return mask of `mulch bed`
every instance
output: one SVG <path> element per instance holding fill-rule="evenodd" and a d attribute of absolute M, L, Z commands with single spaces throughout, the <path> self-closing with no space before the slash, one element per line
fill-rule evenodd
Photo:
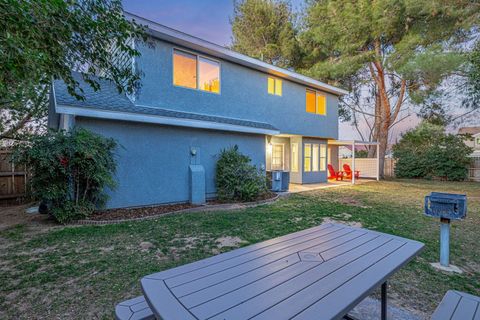
<path fill-rule="evenodd" d="M 227 204 L 244 204 L 247 202 L 237 201 L 223 201 L 216 199 L 210 199 L 212 200 L 207 200 L 207 205 Z M 271 199 L 277 196 L 277 194 L 272 192 L 267 192 L 259 197 L 255 200 L 251 202 L 255 202 L 267 200 Z"/>
<path fill-rule="evenodd" d="M 139 218 L 157 215 L 164 214 L 172 212 L 192 208 L 199 206 L 186 203 L 180 204 L 162 205 L 150 207 L 133 208 L 111 209 L 97 211 L 88 218 L 88 220 L 99 221 L 106 221 L 128 219 Z"/>
<path fill-rule="evenodd" d="M 177 204 L 163 205 L 145 207 L 133 208 L 110 209 L 97 211 L 85 220 L 96 221 L 110 221 L 140 218 L 159 215 L 192 208 L 200 207 L 202 206 L 186 203 L 181 203 Z M 228 202 L 216 200 L 208 200 L 206 205 L 233 204 L 242 204 L 245 202 Z M 277 196 L 274 192 L 269 192 L 255 200 L 258 201 L 262 201 L 272 199 Z"/>

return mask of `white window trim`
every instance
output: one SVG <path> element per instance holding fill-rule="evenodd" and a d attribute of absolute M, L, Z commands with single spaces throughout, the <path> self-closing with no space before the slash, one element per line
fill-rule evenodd
<path fill-rule="evenodd" d="M 218 60 L 192 51 L 186 50 L 182 48 L 173 47 L 172 50 L 172 77 L 172 83 L 174 87 L 176 87 L 193 90 L 201 92 L 219 95 L 221 94 L 222 80 L 221 81 L 222 66 L 221 62 Z M 178 51 L 193 55 L 196 57 L 196 88 L 192 88 L 175 84 L 174 77 L 175 79 L 174 68 L 174 57 L 175 51 Z M 204 59 L 210 60 L 218 63 L 219 67 L 219 93 L 200 89 L 199 82 L 199 59 L 200 57 Z"/>
<path fill-rule="evenodd" d="M 276 145 L 281 145 L 282 147 L 282 168 L 281 170 L 285 170 L 285 144 L 283 143 L 272 143 L 272 149 L 270 165 L 271 165 L 271 170 L 279 170 L 281 169 L 273 169 L 273 156 L 274 152 L 273 151 L 273 147 Z"/>

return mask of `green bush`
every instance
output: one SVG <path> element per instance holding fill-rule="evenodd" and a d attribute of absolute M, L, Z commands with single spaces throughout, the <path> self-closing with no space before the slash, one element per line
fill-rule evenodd
<path fill-rule="evenodd" d="M 446 134 L 443 127 L 426 122 L 422 122 L 419 126 L 403 135 L 401 140 L 393 148 L 393 155 L 396 160 L 395 171 L 396 176 L 402 178 L 441 178 L 449 180 L 464 180 L 467 176 L 470 160 L 468 156 L 473 150 L 464 143 L 462 137 L 451 134 Z"/>
<path fill-rule="evenodd" d="M 107 199 L 105 188 L 114 189 L 116 185 L 114 178 L 116 167 L 114 152 L 117 143 L 112 139 L 108 139 L 81 128 L 68 133 L 64 131 L 55 132 L 51 131 L 41 135 L 33 137 L 25 143 L 17 145 L 14 153 L 13 162 L 25 164 L 32 174 L 30 185 L 33 197 L 48 204 L 50 212 L 58 222 L 64 223 L 74 220 L 88 217 L 96 207 L 100 207 L 104 205 Z"/>
<path fill-rule="evenodd" d="M 217 194 L 219 199 L 225 201 L 254 201 L 267 192 L 265 173 L 255 167 L 256 166 L 250 164 L 251 160 L 248 156 L 241 154 L 238 149 L 238 145 L 234 147 L 222 150 L 217 162 L 216 173 L 216 180 Z"/>

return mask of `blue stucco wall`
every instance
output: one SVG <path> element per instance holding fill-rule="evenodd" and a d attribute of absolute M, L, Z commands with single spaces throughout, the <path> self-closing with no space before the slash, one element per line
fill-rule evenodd
<path fill-rule="evenodd" d="M 117 158 L 118 164 L 117 173 L 118 189 L 110 193 L 110 199 L 106 206 L 111 208 L 150 205 L 164 203 L 185 202 L 189 200 L 189 164 L 201 164 L 205 167 L 206 189 L 207 198 L 215 195 L 215 184 L 214 180 L 216 160 L 221 149 L 237 144 L 241 152 L 247 155 L 252 159 L 252 163 L 260 167 L 265 165 L 265 136 L 261 135 L 248 134 L 168 126 L 77 117 L 75 125 L 86 128 L 103 135 L 116 139 L 121 146 L 117 151 Z M 197 154 L 194 158 L 190 152 L 192 147 L 197 148 Z"/>
<path fill-rule="evenodd" d="M 223 116 L 271 123 L 283 133 L 338 139 L 338 97 L 327 93 L 327 116 L 322 116 L 305 112 L 305 93 L 306 87 L 287 80 L 283 80 L 283 96 L 268 95 L 267 90 L 267 75 L 259 71 L 254 70 L 225 61 L 221 61 L 221 93 L 219 94 L 173 86 L 173 61 L 172 56 L 174 48 L 182 48 L 153 38 L 150 45 L 136 45 L 143 55 L 136 59 L 136 67 L 143 72 L 142 87 L 136 99 L 137 104 L 191 112 Z"/>

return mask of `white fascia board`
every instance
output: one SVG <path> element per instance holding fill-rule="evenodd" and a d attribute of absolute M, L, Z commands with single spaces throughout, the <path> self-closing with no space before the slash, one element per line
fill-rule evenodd
<path fill-rule="evenodd" d="M 270 74 L 313 88 L 331 93 L 339 96 L 349 94 L 346 90 L 338 88 L 291 71 L 277 67 L 256 59 L 247 56 L 218 45 L 182 32 L 162 25 L 131 13 L 125 12 L 126 19 L 133 20 L 141 25 L 147 26 L 147 33 L 156 38 L 180 45 L 184 47 L 199 51 L 224 60 L 228 61 Z"/>
<path fill-rule="evenodd" d="M 57 105 L 56 108 L 57 113 L 96 118 L 147 123 L 159 124 L 166 125 L 188 127 L 217 130 L 259 134 L 274 135 L 279 134 L 279 130 L 275 130 L 260 128 L 256 128 L 244 126 L 197 120 L 158 116 L 116 111 L 112 111 L 90 108 L 66 106 L 67 105 Z"/>
<path fill-rule="evenodd" d="M 332 145 L 345 146 L 349 146 L 354 144 L 357 145 L 376 145 L 380 144 L 377 142 L 373 142 L 356 140 L 328 140 L 328 144 Z"/>

